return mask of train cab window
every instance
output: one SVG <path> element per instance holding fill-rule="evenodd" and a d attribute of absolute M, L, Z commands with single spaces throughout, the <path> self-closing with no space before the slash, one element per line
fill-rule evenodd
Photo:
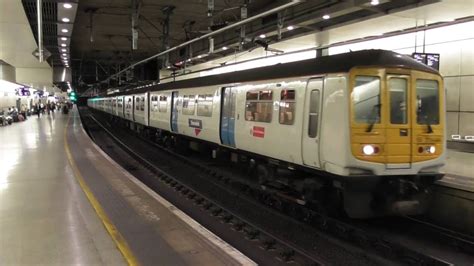
<path fill-rule="evenodd" d="M 166 112 L 167 110 L 167 103 L 168 105 L 167 98 L 169 97 L 165 96 L 160 96 L 159 99 L 159 112 Z"/>
<path fill-rule="evenodd" d="M 213 94 L 208 94 L 206 95 L 198 95 L 197 108 L 197 114 L 198 116 L 202 116 L 211 117 L 212 115 Z"/>
<path fill-rule="evenodd" d="M 245 120 L 247 121 L 264 122 L 269 123 L 272 121 L 273 101 L 273 90 L 261 90 L 259 91 L 251 91 L 247 92 L 246 97 Z"/>
<path fill-rule="evenodd" d="M 439 87 L 438 82 L 434 80 L 430 80 L 418 79 L 416 82 L 417 108 L 417 124 L 425 124 L 429 125 L 434 124 L 439 124 L 439 112 L 440 114 L 439 105 Z"/>
<path fill-rule="evenodd" d="M 281 92 L 279 108 L 279 123 L 282 124 L 289 125 L 293 125 L 295 116 L 294 117 L 296 103 L 295 100 L 295 90 L 282 90 Z"/>
<path fill-rule="evenodd" d="M 389 78 L 388 87 L 390 98 L 390 124 L 407 124 L 407 79 L 401 78 L 395 78 L 391 77 L 393 78 Z"/>
<path fill-rule="evenodd" d="M 362 123 L 373 124 L 380 123 L 381 106 L 380 89 L 380 78 L 373 76 L 356 76 L 355 83 L 351 96 L 354 116 L 354 121 L 357 123 Z"/>
<path fill-rule="evenodd" d="M 195 96 L 193 95 L 186 95 L 184 96 L 183 97 L 183 111 L 182 111 L 184 115 L 194 115 L 195 111 Z"/>

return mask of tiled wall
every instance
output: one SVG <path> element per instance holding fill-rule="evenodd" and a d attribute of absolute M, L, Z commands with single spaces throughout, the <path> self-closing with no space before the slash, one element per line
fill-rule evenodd
<path fill-rule="evenodd" d="M 474 22 L 466 22 L 468 23 L 458 24 L 426 31 L 426 33 L 422 32 L 407 34 L 370 41 L 330 48 L 330 54 L 342 53 L 350 50 L 373 49 L 389 49 L 404 54 L 410 54 L 415 52 L 415 42 L 417 47 L 416 52 L 436 53 L 440 53 L 440 71 L 445 79 L 447 110 L 447 129 L 448 139 L 453 135 L 470 136 L 474 136 L 474 29 Z M 424 50 L 422 44 L 424 38 L 425 44 Z"/>

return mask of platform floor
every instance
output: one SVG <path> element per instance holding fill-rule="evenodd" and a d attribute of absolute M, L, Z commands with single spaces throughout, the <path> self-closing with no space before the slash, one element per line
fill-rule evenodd
<path fill-rule="evenodd" d="M 55 116 L 31 117 L 27 121 L 0 129 L 0 241 L 0 264 L 15 265 L 23 264 L 66 265 L 76 264 L 87 265 L 122 265 L 131 264 L 154 265 L 227 265 L 254 264 L 249 259 L 203 228 L 178 211 L 170 204 L 142 186 L 138 181 L 110 159 L 97 148 L 83 130 L 76 108 L 70 115 L 55 114 Z"/>
<path fill-rule="evenodd" d="M 54 265 L 68 265 L 72 264 L 89 265 L 126 265 L 125 261 L 75 179 L 74 175 L 65 155 L 64 144 L 64 127 L 69 117 L 58 114 L 54 116 L 30 117 L 24 122 L 0 128 L 0 265 Z"/>

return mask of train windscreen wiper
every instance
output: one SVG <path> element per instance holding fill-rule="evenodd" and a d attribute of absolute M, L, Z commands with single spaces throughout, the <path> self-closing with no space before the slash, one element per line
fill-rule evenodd
<path fill-rule="evenodd" d="M 373 128 L 375 124 L 378 120 L 377 118 L 379 117 L 379 112 L 381 108 L 381 104 L 376 104 L 375 106 L 374 104 L 370 117 L 371 117 L 371 121 L 366 131 L 368 133 L 372 132 Z"/>
<path fill-rule="evenodd" d="M 433 133 L 434 132 L 430 122 L 429 121 L 428 119 L 426 122 L 426 123 L 428 130 L 427 134 L 428 133 Z"/>

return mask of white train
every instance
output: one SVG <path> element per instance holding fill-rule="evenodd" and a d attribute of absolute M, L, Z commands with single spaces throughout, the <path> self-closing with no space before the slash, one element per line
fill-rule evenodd
<path fill-rule="evenodd" d="M 276 167 L 295 170 L 294 178 L 284 179 L 285 184 L 301 193 L 303 199 L 332 199 L 328 203 L 340 205 L 350 217 L 361 218 L 383 215 L 421 213 L 426 206 L 429 186 L 443 175 L 440 170 L 445 161 L 445 99 L 442 78 L 437 71 L 400 54 L 381 50 L 366 50 L 296 62 L 161 84 L 121 95 L 88 99 L 88 106 L 106 112 L 143 129 L 156 131 L 158 135 L 170 139 L 184 139 L 194 146 L 205 145 L 229 152 L 235 162 L 241 157 L 251 158 L 258 162 L 259 178 L 263 181 L 278 179 Z"/>

